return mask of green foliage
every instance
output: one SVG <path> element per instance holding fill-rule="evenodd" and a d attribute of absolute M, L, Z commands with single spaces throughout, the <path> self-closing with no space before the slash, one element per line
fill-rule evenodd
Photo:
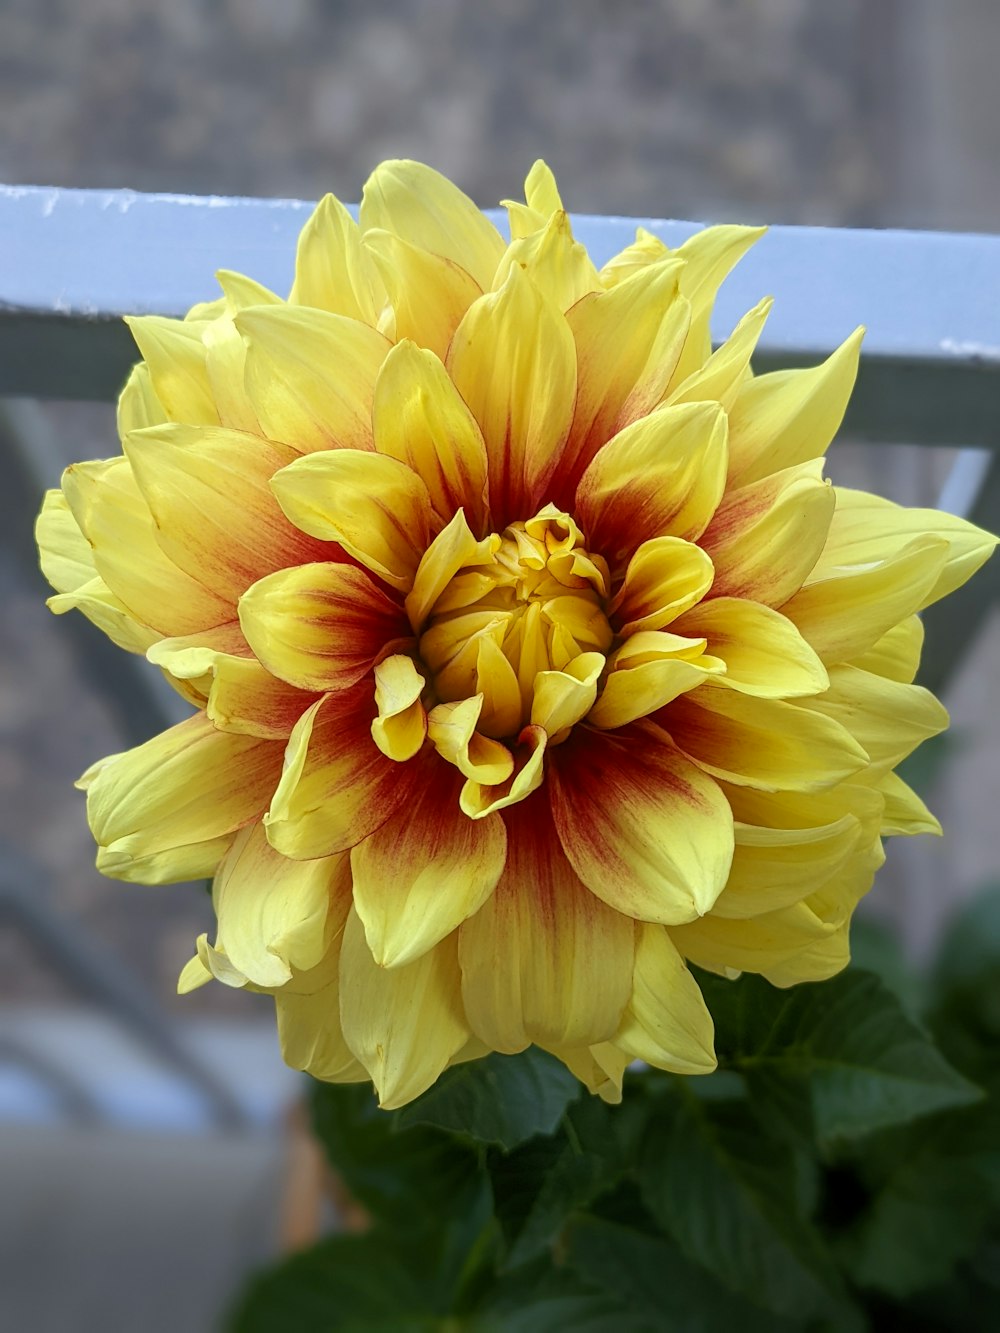
<path fill-rule="evenodd" d="M 494 1055 L 447 1070 L 433 1087 L 397 1114 L 401 1125 L 425 1124 L 452 1131 L 480 1142 L 510 1149 L 537 1134 L 553 1132 L 569 1102 L 578 1096 L 581 1085 L 557 1059 L 533 1047 L 517 1057 Z"/>
<path fill-rule="evenodd" d="M 686 1333 L 713 1333 L 737 1324 L 742 1333 L 785 1333 L 798 1325 L 756 1309 L 728 1291 L 710 1271 L 690 1262 L 667 1237 L 646 1235 L 635 1229 L 597 1217 L 582 1217 L 571 1226 L 568 1239 L 568 1260 L 576 1272 L 646 1320 L 651 1329 L 673 1327 Z"/>
<path fill-rule="evenodd" d="M 819 1234 L 802 1211 L 796 1157 L 786 1140 L 768 1133 L 745 1102 L 712 1103 L 699 1100 L 680 1083 L 673 1084 L 651 1121 L 640 1165 L 641 1191 L 653 1217 L 692 1262 L 712 1273 L 751 1302 L 777 1314 L 790 1316 L 800 1313 L 818 1317 L 833 1304 L 844 1305 L 846 1297 L 837 1270 Z"/>
<path fill-rule="evenodd" d="M 852 969 L 828 981 L 778 991 L 759 977 L 746 976 L 734 984 L 706 974 L 699 978 L 717 1025 L 717 1050 L 721 1059 L 745 1073 L 751 1081 L 757 1076 L 773 1087 L 775 1079 L 807 1088 L 816 1136 L 824 1147 L 839 1139 L 856 1137 L 942 1109 L 974 1102 L 982 1095 L 945 1060 L 926 1033 L 905 1012 L 896 997 L 874 976 Z"/>
<path fill-rule="evenodd" d="M 540 1052 L 482 1060 L 454 1068 L 418 1101 L 398 1112 L 380 1112 L 367 1087 L 312 1086 L 315 1129 L 344 1185 L 372 1216 L 370 1232 L 333 1237 L 258 1276 L 230 1317 L 229 1333 L 371 1333 L 545 1333 L 565 1329 L 580 1333 L 708 1333 L 735 1325 L 744 1333 L 852 1333 L 875 1328 L 968 1333 L 1000 1322 L 1000 901 L 999 889 L 971 906 L 954 924 L 927 979 L 914 975 L 885 931 L 863 929 L 857 952 L 872 971 L 856 966 L 829 982 L 779 990 L 749 975 L 735 982 L 699 975 L 716 1024 L 720 1071 L 705 1079 L 681 1079 L 654 1071 L 630 1072 L 620 1107 L 586 1095 L 556 1061 Z"/>

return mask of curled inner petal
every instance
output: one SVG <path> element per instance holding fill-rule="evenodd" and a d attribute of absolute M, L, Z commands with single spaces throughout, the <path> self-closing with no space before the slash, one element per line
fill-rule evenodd
<path fill-rule="evenodd" d="M 509 525 L 486 560 L 476 548 L 476 563 L 458 567 L 433 603 L 419 642 L 420 655 L 433 675 L 437 697 L 447 703 L 479 695 L 483 698 L 478 726 L 485 735 L 504 737 L 549 713 L 553 706 L 554 673 L 568 674 L 583 691 L 567 686 L 578 700 L 551 719 L 553 731 L 565 729 L 585 713 L 596 690 L 595 667 L 610 647 L 614 636 L 603 609 L 611 578 L 605 560 L 585 547 L 583 535 L 572 516 L 549 505 L 529 520 Z M 546 697 L 536 705 L 536 693 L 540 688 Z"/>

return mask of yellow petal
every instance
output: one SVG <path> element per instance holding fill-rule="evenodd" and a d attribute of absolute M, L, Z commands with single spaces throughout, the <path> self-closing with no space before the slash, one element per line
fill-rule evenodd
<path fill-rule="evenodd" d="M 137 620 L 110 590 L 101 578 L 97 577 L 82 585 L 75 590 L 50 597 L 45 604 L 57 615 L 73 609 L 79 610 L 118 646 L 130 652 L 142 654 L 160 638 L 159 634 Z"/>
<path fill-rule="evenodd" d="M 521 732 L 513 752 L 514 770 L 511 776 L 495 783 L 486 784 L 476 775 L 469 777 L 462 791 L 460 805 L 465 814 L 473 819 L 485 819 L 495 812 L 515 805 L 525 800 L 541 786 L 544 776 L 544 759 L 549 737 L 541 727 L 528 725 Z"/>
<path fill-rule="evenodd" d="M 170 423 L 136 432 L 126 438 L 124 448 L 137 483 L 153 518 L 159 544 L 173 563 L 225 600 L 234 601 L 251 583 L 274 570 L 322 557 L 322 548 L 286 519 L 268 485 L 273 474 L 298 456 L 293 449 L 244 432 L 221 428 Z"/>
<path fill-rule="evenodd" d="M 463 510 L 459 510 L 431 543 L 421 557 L 405 604 L 411 625 L 418 633 L 438 599 L 459 570 L 468 566 L 491 565 L 502 541 L 497 533 L 478 541 L 470 529 Z"/>
<path fill-rule="evenodd" d="M 338 942 L 328 958 L 307 976 L 308 989 L 301 989 L 291 982 L 274 994 L 279 1041 L 284 1062 L 293 1069 L 300 1070 L 323 1082 L 340 1083 L 368 1082 L 368 1072 L 356 1058 L 344 1039 L 339 1012 L 339 947 Z M 325 983 L 322 987 L 315 984 L 320 975 Z"/>
<path fill-rule="evenodd" d="M 496 267 L 504 250 L 504 243 L 496 229 L 473 202 L 453 183 L 430 167 L 409 160 L 390 160 L 380 164 L 366 182 L 363 192 L 360 213 L 362 231 L 377 227 L 392 232 L 411 244 L 456 263 L 466 270 L 484 291 L 489 290 Z"/>
<path fill-rule="evenodd" d="M 345 928 L 340 961 L 340 989 L 341 1023 L 347 1044 L 372 1077 L 383 1109 L 397 1109 L 430 1087 L 471 1035 L 461 1005 L 460 977 L 453 936 L 408 965 L 389 969 L 377 966 L 366 944 L 362 922 L 352 909 Z"/>
<path fill-rule="evenodd" d="M 372 448 L 371 415 L 375 380 L 391 344 L 382 334 L 362 322 L 307 307 L 257 307 L 236 317 L 236 326 L 247 341 L 246 389 L 263 431 L 270 439 L 282 441 L 302 453 L 335 448 L 368 449 Z"/>
<path fill-rule="evenodd" d="M 699 542 L 714 561 L 715 571 L 714 595 L 743 596 L 770 606 L 780 606 L 800 588 L 809 576 L 823 548 L 836 503 L 834 489 L 822 476 L 822 460 L 796 466 L 726 494 Z"/>
<path fill-rule="evenodd" d="M 864 328 L 857 329 L 821 366 L 772 372 L 744 382 L 730 412 L 730 484 L 747 485 L 780 470 L 823 455 L 839 428 L 855 382 Z"/>
<path fill-rule="evenodd" d="M 476 531 L 483 529 L 487 505 L 487 458 L 480 428 L 439 360 L 433 353 L 417 347 L 414 342 L 404 341 L 392 349 L 382 367 L 375 388 L 373 419 L 376 451 L 407 465 L 425 483 L 433 509 L 445 524 L 462 508 Z"/>
<path fill-rule="evenodd" d="M 677 537 L 667 536 L 652 539 L 642 544 L 630 560 L 622 587 L 611 603 L 610 612 L 621 626 L 620 633 L 625 638 L 636 632 L 661 630 L 699 601 L 713 584 L 713 567 L 711 559 L 700 547 Z"/>
<path fill-rule="evenodd" d="M 612 257 L 600 270 L 601 281 L 606 288 L 611 289 L 630 278 L 647 270 L 652 265 L 671 258 L 672 253 L 665 243 L 646 228 L 638 227 L 636 231 L 636 240 Z M 679 266 L 684 261 L 674 260 Z"/>
<path fill-rule="evenodd" d="M 775 829 L 737 822 L 735 827 L 736 845 L 732 869 L 726 888 L 713 907 L 713 914 L 729 919 L 745 919 L 793 905 L 820 889 L 838 873 L 855 851 L 861 832 L 860 821 L 850 813 L 833 823 L 806 829 Z"/>
<path fill-rule="evenodd" d="M 671 940 L 669 931 L 662 926 L 640 923 L 636 930 L 636 952 L 632 993 L 613 1043 L 632 1059 L 639 1059 L 655 1067 L 686 1075 L 711 1073 L 717 1065 L 714 1049 L 714 1026 L 700 989 Z"/>
<path fill-rule="evenodd" d="M 745 694 L 768 698 L 788 698 L 816 694 L 826 689 L 829 683 L 827 673 L 820 660 L 792 623 L 778 612 L 754 602 L 736 598 L 718 597 L 701 603 L 684 614 L 673 626 L 675 633 L 707 639 L 707 651 L 725 664 L 725 673 L 718 678 L 720 687 L 733 688 Z"/>
<path fill-rule="evenodd" d="M 240 626 L 256 656 L 274 675 L 304 690 L 338 690 L 354 684 L 369 672 L 381 653 L 408 641 L 408 626 L 400 606 L 361 570 L 342 563 L 303 564 L 275 572 L 253 584 L 239 600 Z"/>
<path fill-rule="evenodd" d="M 272 675 L 256 659 L 224 655 L 217 659 L 213 668 L 213 677 L 206 704 L 207 715 L 220 730 L 276 739 L 287 739 L 301 714 L 315 701 L 315 694 L 299 689 Z"/>
<path fill-rule="evenodd" d="M 235 322 L 235 316 L 254 307 L 282 305 L 280 298 L 273 292 L 243 275 L 229 270 L 220 270 L 215 274 L 224 292 L 225 308 L 219 315 L 206 323 L 203 330 L 206 369 L 221 425 L 258 435 L 262 433 L 257 415 L 246 389 L 245 376 L 247 346 Z"/>
<path fill-rule="evenodd" d="M 237 622 L 230 622 L 199 634 L 160 640 L 147 651 L 148 660 L 164 669 L 172 683 L 189 681 L 204 689 L 203 703 L 210 719 L 218 729 L 271 739 L 286 739 L 299 717 L 315 700 L 315 695 L 297 688 L 274 676 L 254 658 Z"/>
<path fill-rule="evenodd" d="M 393 313 L 393 329 L 395 340 L 408 339 L 444 358 L 455 331 L 468 308 L 482 293 L 482 289 L 464 268 L 455 262 L 409 243 L 393 232 L 370 228 L 364 234 L 364 244 L 379 272 L 386 289 Z"/>
<path fill-rule="evenodd" d="M 824 662 L 829 663 L 848 661 L 866 652 L 893 626 L 915 612 L 924 602 L 940 577 L 948 556 L 948 544 L 942 537 L 918 537 L 880 561 L 829 569 L 807 584 L 782 606 L 782 611 L 799 629 Z"/>
<path fill-rule="evenodd" d="M 104 870 L 113 877 L 158 883 L 191 876 L 192 848 L 222 840 L 263 812 L 280 770 L 282 746 L 278 743 L 219 732 L 200 713 L 131 750 L 112 757 L 85 775 L 88 819 L 95 839 L 114 868 Z M 155 866 L 142 866 L 142 857 L 159 856 Z M 145 881 L 147 871 L 157 877 Z"/>
<path fill-rule="evenodd" d="M 865 777 L 871 780 L 886 773 L 916 748 L 924 740 L 945 730 L 948 724 L 948 713 L 930 691 L 918 686 L 900 683 L 854 667 L 844 665 L 830 668 L 830 689 L 818 697 L 803 701 L 803 706 L 829 717 L 848 729 L 869 755 L 871 762 Z"/>
<path fill-rule="evenodd" d="M 305 971 L 293 970 L 293 978 L 274 993 L 278 1032 L 283 1059 L 290 1067 L 308 1072 L 312 1077 L 329 1082 L 367 1082 L 368 1074 L 345 1042 L 340 1019 L 340 961 L 344 928 L 351 908 L 350 878 L 348 873 L 343 881 L 336 884 L 329 903 L 332 941 L 325 956 L 317 965 Z"/>
<path fill-rule="evenodd" d="M 268 842 L 262 824 L 256 822 L 238 833 L 234 842 L 220 863 L 213 887 L 213 902 L 218 922 L 217 947 L 223 947 L 229 959 L 251 982 L 264 987 L 280 987 L 291 979 L 293 967 L 304 971 L 317 965 L 328 951 L 336 921 L 330 909 L 332 899 L 351 887 L 347 854 L 308 862 L 286 860 L 273 850 Z"/>
<path fill-rule="evenodd" d="M 205 329 L 203 337 L 206 359 L 206 367 L 221 426 L 258 435 L 262 434 L 258 418 L 246 391 L 245 380 L 246 345 L 231 316 L 224 316 L 210 322 Z"/>
<path fill-rule="evenodd" d="M 604 668 L 606 659 L 601 653 L 589 652 L 574 657 L 562 671 L 541 671 L 535 677 L 530 719 L 532 724 L 542 727 L 553 741 L 588 714 L 596 698 L 599 678 Z"/>
<path fill-rule="evenodd" d="M 384 291 L 371 260 L 362 247 L 360 229 L 345 207 L 331 194 L 327 194 L 318 204 L 300 233 L 296 252 L 295 277 L 289 297 L 289 303 L 315 307 L 376 326 L 384 299 Z"/>
<path fill-rule="evenodd" d="M 160 424 L 169 419 L 153 388 L 149 368 L 145 362 L 138 362 L 132 369 L 119 398 L 116 409 L 118 433 L 121 439 L 132 430 Z"/>
<path fill-rule="evenodd" d="M 863 778 L 841 783 L 826 791 L 805 793 L 792 791 L 765 792 L 744 786 L 734 786 L 724 781 L 720 783 L 738 823 L 780 830 L 813 830 L 827 825 L 838 824 L 848 814 L 857 819 L 869 841 L 877 835 L 883 807 L 882 797 L 871 787 L 863 784 Z"/>
<path fill-rule="evenodd" d="M 126 317 L 126 322 L 148 367 L 152 390 L 169 420 L 198 424 L 219 425 L 219 417 L 206 367 L 206 354 L 202 336 L 205 326 L 203 320 L 180 320 L 150 315 L 138 317 Z"/>
<path fill-rule="evenodd" d="M 183 968 L 178 978 L 177 987 L 177 993 L 182 996 L 191 992 L 212 980 L 212 974 L 196 953 Z"/>
<path fill-rule="evenodd" d="M 256 989 L 248 980 L 229 960 L 223 949 L 214 947 L 208 942 L 207 934 L 203 933 L 197 937 L 196 944 L 198 960 L 211 977 L 229 987 L 241 989 L 245 988 Z"/>
<path fill-rule="evenodd" d="M 468 779 L 487 786 L 493 786 L 505 782 L 513 774 L 514 760 L 509 750 L 501 744 L 479 733 L 477 727 L 483 707 L 483 695 L 476 695 L 463 700 L 439 705 L 432 710 L 428 719 L 428 736 L 440 756 L 453 765 Z"/>
<path fill-rule="evenodd" d="M 705 530 L 722 496 L 726 469 L 726 416 L 716 404 L 696 404 L 664 408 L 622 430 L 598 452 L 582 477 L 577 493 L 576 514 L 591 543 L 614 565 L 630 558 L 643 542 L 667 535 L 693 540 Z"/>
<path fill-rule="evenodd" d="M 500 815 L 473 821 L 458 808 L 462 776 L 431 753 L 422 760 L 425 777 L 404 807 L 351 851 L 355 908 L 364 926 L 367 944 L 378 966 L 396 968 L 421 957 L 481 908 L 494 889 L 503 869 L 507 840 Z"/>
<path fill-rule="evenodd" d="M 998 538 L 964 519 L 937 510 L 902 507 L 876 495 L 839 487 L 836 491 L 836 506 L 826 544 L 813 577 L 818 578 L 840 566 L 852 566 L 883 560 L 906 549 L 914 539 L 930 536 L 947 543 L 947 555 L 937 580 L 928 591 L 919 609 L 923 609 L 961 586 L 983 565 L 997 546 Z"/>
<path fill-rule="evenodd" d="M 289 736 L 282 773 L 265 819 L 269 840 L 276 850 L 295 859 L 313 859 L 349 849 L 380 827 L 410 795 L 414 779 L 411 765 L 396 764 L 384 755 L 372 740 L 371 725 L 375 712 L 370 682 L 362 681 L 360 685 L 325 696 L 304 713 Z"/>
<path fill-rule="evenodd" d="M 229 834 L 177 847 L 169 847 L 147 852 L 141 850 L 141 839 L 124 839 L 121 846 L 98 847 L 95 863 L 99 872 L 106 877 L 130 882 L 156 885 L 211 878 L 233 840 L 233 835 Z"/>
<path fill-rule="evenodd" d="M 882 833 L 909 836 L 926 833 L 940 835 L 942 831 L 940 823 L 917 793 L 911 788 L 895 773 L 888 773 L 874 784 L 885 800 Z"/>
<path fill-rule="evenodd" d="M 543 226 L 553 212 L 562 209 L 563 205 L 553 173 L 544 160 L 538 159 L 533 164 L 525 180 L 525 204 L 507 200 L 500 201 L 507 210 L 511 236 L 515 239 L 525 236 Z"/>
<path fill-rule="evenodd" d="M 694 234 L 673 253 L 686 262 L 680 276 L 680 294 L 691 302 L 691 325 L 684 349 L 673 376 L 673 384 L 678 385 L 707 361 L 711 352 L 710 320 L 718 290 L 725 278 L 740 259 L 764 234 L 766 229 L 732 225 L 720 225 L 706 228 Z"/>
<path fill-rule="evenodd" d="M 459 954 L 465 1010 L 473 1031 L 493 1049 L 509 1053 L 523 1049 L 533 1041 L 550 1047 L 588 1045 L 609 1039 L 616 1030 L 629 994 L 633 961 L 633 923 L 598 900 L 580 881 L 564 855 L 541 798 L 508 812 L 508 855 L 506 868 L 491 898 L 459 931 Z"/>
<path fill-rule="evenodd" d="M 571 426 L 557 477 L 554 497 L 562 506 L 570 506 L 580 477 L 600 447 L 625 426 L 647 415 L 661 401 L 682 350 L 690 321 L 690 305 L 676 295 L 682 262 L 670 260 L 638 274 L 609 291 L 586 295 L 565 315 L 577 346 L 578 390 Z"/>
<path fill-rule="evenodd" d="M 412 587 L 414 574 L 430 539 L 431 507 L 427 489 L 419 477 L 404 464 L 387 456 L 347 448 L 303 457 L 277 473 L 271 482 L 279 503 L 289 519 L 304 531 L 322 539 L 339 542 L 348 553 L 394 587 L 407 593 Z"/>
<path fill-rule="evenodd" d="M 420 698 L 426 682 L 409 656 L 395 654 L 386 658 L 375 666 L 375 701 L 378 713 L 371 726 L 372 736 L 376 744 L 385 755 L 396 762 L 405 762 L 419 752 L 428 731 L 428 718 Z"/>
<path fill-rule="evenodd" d="M 764 790 L 822 791 L 867 766 L 867 752 L 842 725 L 809 709 L 779 700 L 751 698 L 730 690 L 704 689 L 678 697 L 661 717 L 675 742 L 706 772 L 739 785 L 747 785 Z"/>
<path fill-rule="evenodd" d="M 773 304 L 773 298 L 765 298 L 741 319 L 727 340 L 696 370 L 670 392 L 666 401 L 673 404 L 714 401 L 729 411 L 741 385 L 748 375 L 751 358 Z"/>
<path fill-rule="evenodd" d="M 806 982 L 814 982 L 826 980 L 842 971 L 850 962 L 849 920 L 831 929 L 825 936 L 813 940 L 805 947 L 776 960 L 765 969 L 763 975 L 770 984 L 778 988 L 786 988 Z"/>
<path fill-rule="evenodd" d="M 75 518 L 91 546 L 97 573 L 136 620 L 166 635 L 191 633 L 232 619 L 231 603 L 179 569 L 158 544 L 152 516 L 139 490 L 127 459 L 121 457 L 110 460 L 73 464 L 63 475 L 63 490 Z"/>
<path fill-rule="evenodd" d="M 570 1072 L 586 1086 L 589 1091 L 601 1097 L 606 1103 L 616 1105 L 622 1101 L 622 1080 L 631 1058 L 610 1042 L 602 1042 L 589 1047 L 549 1047 L 550 1052 L 563 1062 Z"/>
<path fill-rule="evenodd" d="M 867 652 L 852 660 L 849 664 L 905 684 L 912 683 L 917 673 L 924 637 L 923 623 L 918 615 L 912 615 L 886 631 Z"/>
<path fill-rule="evenodd" d="M 576 389 L 576 353 L 570 328 L 557 306 L 536 287 L 520 268 L 513 268 L 501 290 L 484 295 L 471 306 L 455 333 L 448 355 L 448 371 L 482 429 L 488 460 L 493 526 L 498 529 L 534 513 L 546 497 L 542 494 L 558 463 L 573 412 Z"/>
<path fill-rule="evenodd" d="M 215 275 L 224 295 L 226 311 L 231 315 L 255 306 L 283 304 L 281 298 L 270 289 L 246 275 L 234 270 L 218 269 Z M 220 323 L 221 316 L 211 323 Z"/>
<path fill-rule="evenodd" d="M 566 311 L 587 293 L 601 290 L 598 276 L 585 246 L 574 240 L 569 218 L 566 212 L 560 209 L 552 212 L 538 230 L 512 242 L 503 255 L 492 285 L 496 290 L 503 285 L 511 268 L 517 266 L 524 270 L 535 284 L 549 297 L 560 310 Z"/>
<path fill-rule="evenodd" d="M 649 723 L 638 723 L 626 735 L 577 732 L 552 752 L 549 777 L 553 818 L 568 859 L 587 887 L 611 906 L 633 918 L 669 924 L 690 920 L 710 909 L 725 883 L 734 851 L 731 809 L 715 783 L 675 749 L 663 732 Z"/>
<path fill-rule="evenodd" d="M 640 631 L 629 638 L 610 660 L 611 669 L 605 680 L 600 697 L 588 716 L 588 723 L 604 730 L 616 729 L 656 711 L 686 692 L 704 684 L 709 677 L 725 670 L 722 660 L 704 654 L 705 640 L 689 640 L 676 635 L 655 631 Z"/>
<path fill-rule="evenodd" d="M 52 489 L 45 492 L 42 507 L 35 524 L 35 537 L 39 550 L 42 573 L 58 593 L 73 592 L 94 579 L 96 571 L 90 546 L 78 525 L 61 490 Z"/>
<path fill-rule="evenodd" d="M 498 640 L 487 633 L 479 636 L 476 649 L 475 688 L 483 697 L 483 707 L 479 725 L 486 735 L 496 737 L 508 737 L 516 733 L 521 723 L 523 704 L 520 683 Z"/>
<path fill-rule="evenodd" d="M 698 966 L 717 972 L 745 972 L 770 974 L 795 958 L 799 959 L 798 980 L 821 980 L 842 969 L 849 959 L 849 953 L 838 948 L 836 957 L 817 967 L 807 965 L 804 958 L 818 945 L 820 959 L 824 953 L 822 946 L 837 933 L 838 926 L 821 920 L 804 902 L 746 920 L 730 920 L 711 914 L 698 921 L 672 929 L 671 934 L 674 943 L 683 956 Z"/>

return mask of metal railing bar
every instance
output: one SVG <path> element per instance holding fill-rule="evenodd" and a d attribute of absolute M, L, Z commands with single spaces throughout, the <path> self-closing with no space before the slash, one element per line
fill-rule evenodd
<path fill-rule="evenodd" d="M 42 871 L 6 849 L 0 849 L 0 916 L 7 916 L 14 925 L 26 933 L 62 976 L 81 993 L 104 1006 L 121 1023 L 200 1094 L 214 1123 L 226 1129 L 243 1129 L 249 1124 L 245 1111 L 224 1082 L 192 1052 L 138 981 L 131 977 L 117 958 L 110 957 L 78 923 L 69 923 L 47 908 L 41 889 Z"/>
<path fill-rule="evenodd" d="M 36 1048 L 5 1032 L 0 1037 L 0 1064 L 19 1066 L 52 1091 L 63 1114 L 75 1123 L 88 1126 L 101 1123 L 102 1111 L 89 1089 L 71 1073 L 45 1056 Z"/>
<path fill-rule="evenodd" d="M 1000 326 L 995 297 L 1000 288 L 1000 236 L 774 226 L 721 289 L 714 329 L 720 339 L 764 293 L 779 298 L 760 343 L 760 368 L 814 360 L 828 353 L 861 321 L 868 325 L 861 380 L 846 428 L 858 439 L 996 447 L 995 418 L 1000 395 Z M 182 314 L 195 302 L 216 295 L 212 274 L 219 267 L 237 268 L 283 294 L 290 285 L 296 235 L 311 205 L 298 200 L 258 200 L 0 186 L 0 392 L 40 396 L 113 397 L 135 355 L 119 320 L 124 313 Z M 637 225 L 644 225 L 676 246 L 702 224 L 667 220 L 577 216 L 573 224 L 598 264 L 632 240 Z"/>
<path fill-rule="evenodd" d="M 918 677 L 919 682 L 938 694 L 946 693 L 950 683 L 1000 600 L 1000 561 L 994 556 L 976 575 L 974 579 L 928 609 L 923 615 L 926 628 L 926 645 Z M 976 450 L 960 452 L 940 495 L 939 507 L 994 532 L 1000 524 L 1000 453 L 986 454 Z"/>
<path fill-rule="evenodd" d="M 977 500 L 983 489 L 990 470 L 991 456 L 988 452 L 978 449 L 962 449 L 958 453 L 941 490 L 935 507 L 958 517 L 969 518 L 976 506 Z"/>

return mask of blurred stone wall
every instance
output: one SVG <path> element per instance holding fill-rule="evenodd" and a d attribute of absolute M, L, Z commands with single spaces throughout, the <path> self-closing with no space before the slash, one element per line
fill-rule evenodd
<path fill-rule="evenodd" d="M 485 205 L 514 190 L 535 155 L 547 155 L 579 211 L 688 216 L 704 213 L 825 222 L 874 221 L 885 192 L 884 145 L 870 127 L 883 123 L 886 30 L 879 5 L 851 0 L 830 7 L 805 0 L 671 0 L 670 4 L 637 0 L 396 0 L 396 4 L 335 0 L 8 0 L 3 4 L 0 177 L 21 182 L 313 197 L 329 189 L 355 199 L 372 164 L 384 157 L 406 155 L 431 161 Z"/>

